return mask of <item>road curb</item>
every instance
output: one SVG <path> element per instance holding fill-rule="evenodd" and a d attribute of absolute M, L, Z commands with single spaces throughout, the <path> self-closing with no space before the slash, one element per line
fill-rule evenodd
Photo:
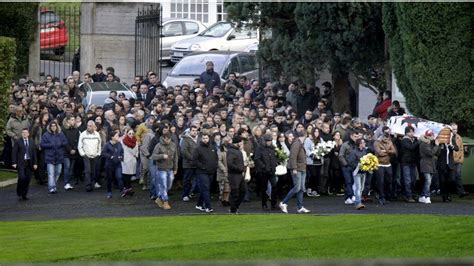
<path fill-rule="evenodd" d="M 4 187 L 12 185 L 17 183 L 17 179 L 15 178 L 16 179 L 11 179 L 4 181 L 0 182 L 0 187 Z"/>

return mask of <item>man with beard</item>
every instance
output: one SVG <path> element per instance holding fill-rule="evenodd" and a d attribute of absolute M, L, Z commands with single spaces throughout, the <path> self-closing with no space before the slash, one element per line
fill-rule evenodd
<path fill-rule="evenodd" d="M 212 61 L 208 61 L 207 63 L 206 61 L 206 71 L 203 72 L 200 76 L 200 82 L 205 84 L 209 94 L 210 94 L 212 89 L 216 86 L 220 87 L 221 85 L 221 81 L 219 75 L 219 74 L 214 71 L 214 64 Z"/>

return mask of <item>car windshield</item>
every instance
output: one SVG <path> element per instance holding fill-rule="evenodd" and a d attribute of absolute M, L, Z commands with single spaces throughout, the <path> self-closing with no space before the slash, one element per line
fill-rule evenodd
<path fill-rule="evenodd" d="M 211 60 L 214 64 L 214 72 L 220 73 L 229 55 L 223 54 L 200 54 L 198 55 L 191 55 L 183 58 L 173 69 L 170 75 L 175 76 L 198 76 L 206 70 L 206 62 Z"/>
<path fill-rule="evenodd" d="M 225 35 L 228 31 L 232 29 L 232 25 L 229 23 L 218 23 L 206 30 L 200 34 L 198 35 L 200 36 L 217 37 L 221 37 Z"/>
<path fill-rule="evenodd" d="M 40 18 L 40 23 L 42 24 L 46 24 L 60 22 L 61 20 L 55 13 L 51 12 L 43 12 L 45 13 L 41 13 Z"/>

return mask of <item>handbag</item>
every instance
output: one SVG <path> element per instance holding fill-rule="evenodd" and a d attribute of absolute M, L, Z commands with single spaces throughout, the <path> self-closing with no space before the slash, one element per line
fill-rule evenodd
<path fill-rule="evenodd" d="M 286 175 L 288 171 L 287 172 L 287 167 L 281 164 L 277 165 L 277 166 L 275 170 L 275 175 L 279 176 Z"/>
<path fill-rule="evenodd" d="M 244 179 L 247 183 L 248 182 L 251 180 L 250 169 L 247 165 L 246 169 Z"/>

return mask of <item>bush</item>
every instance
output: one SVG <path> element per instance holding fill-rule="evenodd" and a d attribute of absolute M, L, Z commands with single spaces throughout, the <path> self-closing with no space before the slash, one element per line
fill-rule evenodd
<path fill-rule="evenodd" d="M 9 99 L 8 94 L 13 78 L 15 66 L 15 60 L 16 46 L 15 39 L 6 37 L 0 37 L 0 77 L 2 77 L 0 80 L 0 95 L 3 97 L 0 97 L 0 136 L 3 136 L 5 127 L 7 122 L 6 120 L 8 113 L 8 101 Z"/>
<path fill-rule="evenodd" d="M 473 71 L 474 61 L 472 49 L 474 42 L 474 34 L 472 30 L 474 7 L 471 3 L 392 3 L 384 5 L 384 28 L 389 41 L 391 62 L 398 82 L 398 86 L 406 98 L 408 109 L 413 113 L 418 116 L 445 123 L 455 121 L 466 131 L 472 131 L 474 127 L 474 81 Z"/>

